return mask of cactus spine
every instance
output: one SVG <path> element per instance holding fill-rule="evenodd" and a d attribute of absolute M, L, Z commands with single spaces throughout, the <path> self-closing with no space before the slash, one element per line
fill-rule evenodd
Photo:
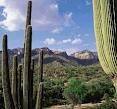
<path fill-rule="evenodd" d="M 18 67 L 18 109 L 22 109 L 22 94 L 21 91 L 22 93 L 21 86 L 21 78 L 22 70 L 22 66 L 21 63 Z"/>
<path fill-rule="evenodd" d="M 43 105 L 43 50 L 40 51 L 39 60 L 39 82 L 38 89 L 37 98 L 36 105 L 36 109 L 42 109 Z"/>
<path fill-rule="evenodd" d="M 30 66 L 31 68 L 31 50 L 32 46 L 31 48 L 32 42 L 32 27 L 30 25 L 27 27 L 26 34 L 25 48 L 24 59 L 24 66 L 23 81 L 23 108 L 25 109 L 29 109 L 29 96 L 30 96 L 29 94 L 30 90 L 29 92 L 30 85 L 29 87 L 30 83 L 29 85 L 30 81 L 29 77 L 30 78 L 29 76 L 31 71 Z"/>
<path fill-rule="evenodd" d="M 13 65 L 12 78 L 12 95 L 15 107 L 15 109 L 18 109 L 18 75 L 17 77 L 18 73 L 17 71 L 18 65 L 17 55 L 16 54 L 13 58 Z"/>
<path fill-rule="evenodd" d="M 8 53 L 7 48 L 8 50 L 7 45 L 7 35 L 5 35 L 3 36 L 2 51 L 2 79 L 3 93 L 4 97 L 5 109 L 15 109 L 12 96 L 11 92 L 10 81 L 9 76 L 9 72 L 8 57 Z"/>

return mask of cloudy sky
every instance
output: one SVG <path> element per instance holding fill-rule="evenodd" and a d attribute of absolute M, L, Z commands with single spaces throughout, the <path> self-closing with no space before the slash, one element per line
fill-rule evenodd
<path fill-rule="evenodd" d="M 70 54 L 76 51 L 89 49 L 88 50 L 96 51 L 95 50 L 95 40 L 93 26 L 93 19 L 92 4 L 91 0 L 32 0 L 33 4 L 32 20 L 33 32 L 33 48 L 42 47 L 49 47 L 50 49 L 57 50 L 68 51 L 66 52 Z M 27 0 L 0 0 L 0 43 L 1 43 L 3 34 L 7 32 L 8 36 L 9 48 L 23 47 L 24 32 L 26 13 Z M 1 44 L 0 45 L 0 50 L 1 48 Z"/>

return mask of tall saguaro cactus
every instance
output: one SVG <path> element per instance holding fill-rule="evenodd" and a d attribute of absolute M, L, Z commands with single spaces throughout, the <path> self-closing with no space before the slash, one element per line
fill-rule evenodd
<path fill-rule="evenodd" d="M 30 66 L 31 68 L 31 50 L 32 46 L 31 48 L 32 42 L 32 27 L 30 25 L 27 27 L 26 34 L 25 48 L 24 59 L 24 65 L 23 80 L 23 109 L 29 109 L 29 95 L 30 97 L 29 93 L 29 89 L 30 85 L 29 87 L 30 83 L 29 85 L 30 81 L 29 77 L 30 79 L 29 75 L 31 71 Z"/>
<path fill-rule="evenodd" d="M 43 50 L 41 50 L 39 56 L 39 80 L 38 89 L 37 98 L 36 105 L 36 109 L 42 109 L 43 105 Z"/>
<path fill-rule="evenodd" d="M 96 42 L 98 53 L 99 59 L 102 66 L 104 70 L 111 78 L 114 84 L 117 93 L 117 0 L 93 0 L 94 19 L 94 26 L 95 30 Z"/>
<path fill-rule="evenodd" d="M 30 109 L 34 108 L 33 107 L 33 79 L 34 67 L 34 58 L 31 63 L 31 70 L 29 75 L 30 81 L 29 85 L 30 83 L 29 87 L 30 85 L 30 92 L 29 93 L 30 97 L 29 95 L 30 99 L 29 97 L 30 102 L 29 100 L 30 104 L 29 103 L 30 107 L 29 105 Z"/>
<path fill-rule="evenodd" d="M 22 65 L 21 63 L 18 67 L 18 109 L 22 109 L 22 96 L 21 83 L 22 79 L 21 81 L 22 69 Z"/>
<path fill-rule="evenodd" d="M 29 1 L 28 4 L 27 12 L 26 25 L 26 29 L 28 25 L 31 25 L 31 20 L 32 8 L 32 1 Z"/>
<path fill-rule="evenodd" d="M 12 96 L 11 92 L 10 81 L 9 76 L 9 72 L 8 57 L 8 53 L 7 48 L 8 50 L 7 45 L 7 36 L 6 33 L 3 37 L 2 48 L 2 79 L 3 93 L 4 97 L 5 109 L 15 109 Z"/>
<path fill-rule="evenodd" d="M 38 62 L 39 66 L 39 83 L 42 82 L 43 82 L 43 50 L 41 50 L 39 54 L 39 64 Z"/>
<path fill-rule="evenodd" d="M 43 105 L 43 101 L 42 103 L 43 99 L 43 82 L 40 82 L 38 86 L 37 101 L 36 102 L 36 109 L 42 109 Z"/>
<path fill-rule="evenodd" d="M 18 109 L 18 74 L 17 70 L 18 66 L 18 61 L 17 56 L 16 54 L 13 58 L 13 65 L 12 78 L 12 95 L 15 107 L 15 109 Z"/>
<path fill-rule="evenodd" d="M 25 37 L 24 37 L 26 41 L 26 30 L 29 24 L 30 25 L 31 25 L 31 21 L 32 9 L 32 1 L 28 1 L 27 12 L 26 22 L 25 33 Z M 24 42 L 24 50 L 25 48 L 25 40 Z"/>
<path fill-rule="evenodd" d="M 7 35 L 4 35 L 3 40 L 2 49 L 2 78 L 3 92 L 5 105 L 5 109 L 33 109 L 33 82 L 34 64 L 34 60 L 32 60 L 32 65 L 31 62 L 31 58 L 32 40 L 32 26 L 30 25 L 31 23 L 31 13 L 32 3 L 30 0 L 28 3 L 27 18 L 26 23 L 25 38 L 24 57 L 24 61 L 23 66 L 21 65 L 18 66 L 18 61 L 17 56 L 14 56 L 13 59 L 13 64 L 12 81 L 12 91 L 11 88 L 9 74 L 8 54 L 7 41 Z M 39 85 L 37 97 L 36 109 L 42 109 L 43 91 L 43 51 L 41 51 L 39 57 L 39 82 L 38 87 Z M 21 83 L 22 83 L 21 79 L 22 73 L 23 71 L 23 98 L 22 96 Z M 23 99 L 23 104 L 22 102 Z"/>

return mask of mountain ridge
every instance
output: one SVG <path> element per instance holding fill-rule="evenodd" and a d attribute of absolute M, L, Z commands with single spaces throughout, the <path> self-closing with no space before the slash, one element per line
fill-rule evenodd
<path fill-rule="evenodd" d="M 98 63 L 98 57 L 96 52 L 94 52 L 87 50 L 79 51 L 74 53 L 70 55 L 67 54 L 66 51 L 56 51 L 52 50 L 47 47 L 42 47 L 44 48 L 38 48 L 32 49 L 32 58 L 36 60 L 37 62 L 38 58 L 38 55 L 41 49 L 42 50 L 43 50 L 45 56 L 44 61 L 44 63 L 48 64 L 53 62 L 57 62 L 64 65 L 64 64 L 67 65 L 65 64 L 72 65 L 91 65 L 97 63 Z M 9 56 L 11 61 L 12 61 L 12 57 L 15 55 L 18 55 L 19 62 L 22 62 L 23 58 L 24 50 L 23 48 L 15 48 L 13 49 L 8 49 Z M 0 53 L 1 55 L 1 50 Z"/>

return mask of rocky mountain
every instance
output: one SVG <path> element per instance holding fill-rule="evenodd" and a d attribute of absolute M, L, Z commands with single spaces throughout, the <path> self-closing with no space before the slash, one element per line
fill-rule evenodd
<path fill-rule="evenodd" d="M 74 65 L 72 66 L 81 65 L 89 65 L 93 64 L 98 63 L 98 57 L 96 52 L 93 52 L 86 50 L 74 53 L 70 55 L 69 54 L 68 56 L 66 52 L 56 51 L 50 50 L 49 48 L 45 47 L 41 48 L 36 48 L 32 50 L 32 58 L 36 60 L 34 61 L 37 62 L 39 56 L 38 55 L 41 49 L 44 51 L 44 63 L 46 64 L 57 63 L 57 66 L 59 62 L 60 65 Z M 17 48 L 13 49 L 9 49 L 9 51 L 8 49 L 9 55 L 10 62 L 12 62 L 12 58 L 14 55 L 18 55 L 18 58 L 19 62 L 22 62 L 23 60 L 24 49 L 22 48 Z M 1 56 L 1 50 L 0 52 L 0 58 Z"/>
<path fill-rule="evenodd" d="M 93 60 L 98 58 L 97 55 L 97 53 L 95 52 L 93 52 L 86 50 L 78 52 L 77 52 L 71 55 L 72 56 L 79 59 L 88 59 Z"/>
<path fill-rule="evenodd" d="M 89 65 L 94 64 L 98 62 L 98 57 L 97 52 L 93 52 L 88 50 L 84 50 L 82 51 L 76 52 L 70 55 L 73 57 L 79 60 L 80 64 L 85 65 Z"/>

